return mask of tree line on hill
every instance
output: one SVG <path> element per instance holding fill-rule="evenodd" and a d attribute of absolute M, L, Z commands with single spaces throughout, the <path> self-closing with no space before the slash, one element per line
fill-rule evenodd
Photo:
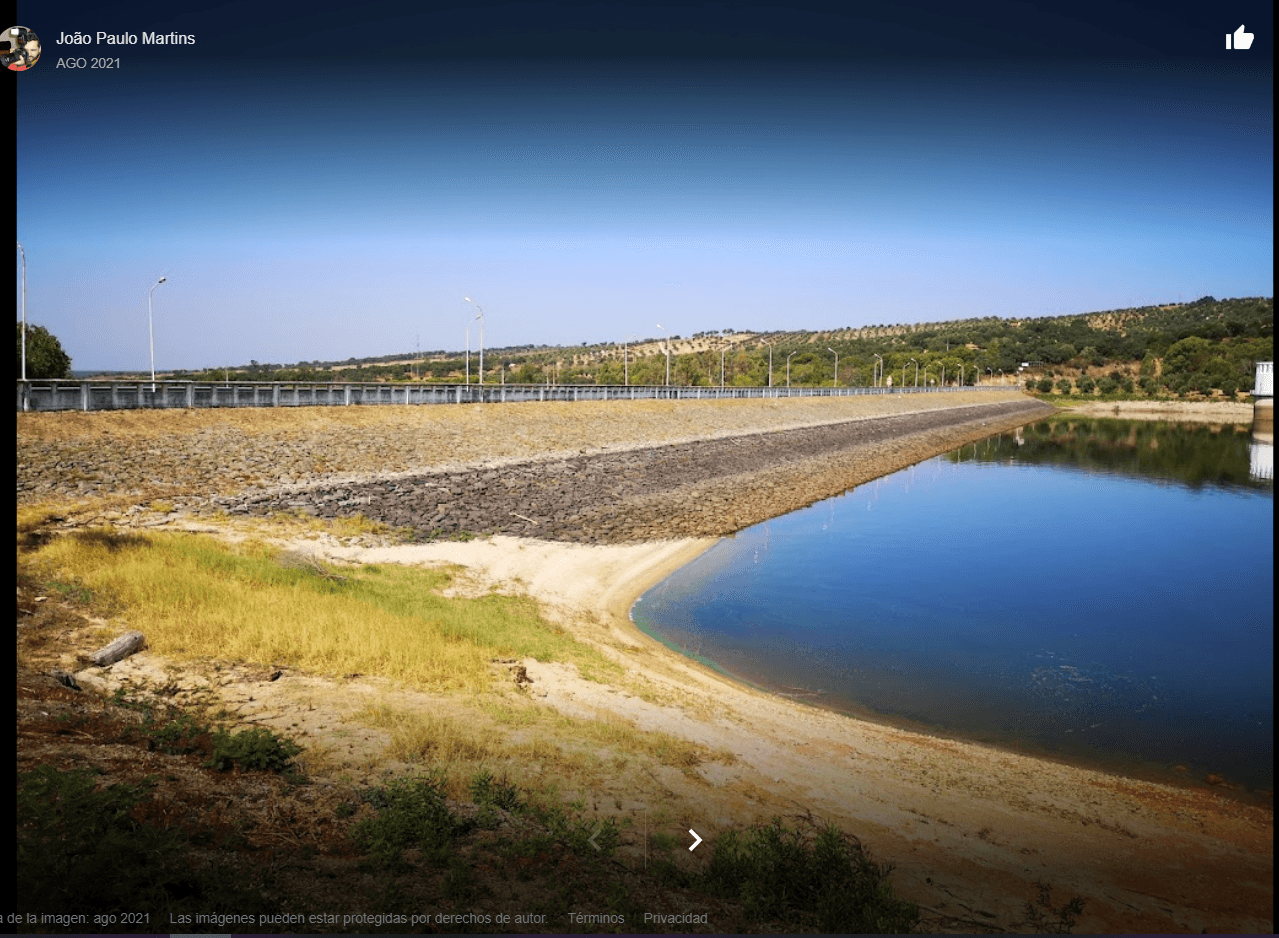
<path fill-rule="evenodd" d="M 1031 319 L 977 318 L 944 322 L 868 326 L 817 332 L 739 333 L 729 329 L 694 335 L 696 352 L 684 341 L 669 356 L 670 384 L 688 386 L 768 386 L 831 386 L 912 385 L 945 386 L 1023 382 L 1033 393 L 1175 396 L 1233 395 L 1252 389 L 1255 361 L 1273 361 L 1273 298 L 1218 299 L 1206 297 L 1190 303 Z M 668 357 L 664 338 L 626 347 L 610 343 L 568 347 L 524 346 L 486 350 L 485 383 L 652 385 L 667 384 Z M 341 362 L 302 362 L 292 365 L 262 364 L 169 375 L 174 380 L 225 380 L 232 371 L 239 380 L 302 382 L 353 381 L 450 383 L 480 380 L 478 355 L 438 351 L 419 357 L 407 353 Z M 34 378 L 68 376 L 71 361 L 32 350 L 60 344 L 39 327 L 29 327 L 27 374 Z"/>

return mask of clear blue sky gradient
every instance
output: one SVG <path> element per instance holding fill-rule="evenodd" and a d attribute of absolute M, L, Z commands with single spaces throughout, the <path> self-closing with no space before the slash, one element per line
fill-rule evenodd
<path fill-rule="evenodd" d="M 43 61 L 17 83 L 17 234 L 28 254 L 27 317 L 59 335 L 79 370 L 147 368 L 147 287 L 168 273 L 154 295 L 158 369 L 356 357 L 464 346 L 465 294 L 484 305 L 486 346 L 596 342 L 714 329 L 812 329 L 983 316 L 1053 315 L 1198 298 L 1273 295 L 1272 13 L 1269 4 L 1247 3 L 1239 10 L 1097 5 L 1062 17 L 999 4 L 968 16 L 874 4 L 832 15 L 827 8 L 653 7 L 605 14 L 595 7 L 480 4 L 441 17 L 386 3 L 359 17 L 338 5 L 309 5 L 305 13 L 232 4 L 207 13 L 143 4 L 79 6 L 52 2 L 18 15 L 44 40 Z M 59 46 L 61 32 L 193 32 L 196 46 Z M 119 56 L 120 70 L 57 69 L 59 57 Z M 1223 40 L 1243 20 L 1256 38 L 1249 52 L 1226 52 Z"/>

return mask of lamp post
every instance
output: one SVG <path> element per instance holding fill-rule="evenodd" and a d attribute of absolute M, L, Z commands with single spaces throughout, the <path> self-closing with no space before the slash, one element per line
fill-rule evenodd
<path fill-rule="evenodd" d="M 721 377 L 720 388 L 723 389 L 725 385 L 725 358 L 726 346 L 721 348 Z"/>
<path fill-rule="evenodd" d="M 629 367 L 628 342 L 636 337 L 630 336 L 623 340 L 624 383 L 625 386 L 629 386 Z"/>
<path fill-rule="evenodd" d="M 477 314 L 474 318 L 478 320 L 480 324 L 480 349 L 479 378 L 478 382 L 482 387 L 484 372 L 484 313 L 481 306 L 477 303 L 475 303 Z M 469 321 L 468 319 L 467 340 L 467 382 L 469 385 Z M 463 298 L 470 304 L 475 302 L 468 297 Z"/>
<path fill-rule="evenodd" d="M 148 306 L 150 349 L 152 385 L 152 393 L 154 394 L 156 390 L 156 384 L 154 358 L 154 340 L 153 329 L 152 296 L 153 292 L 158 286 L 166 281 L 168 277 L 162 276 L 148 289 Z"/>
<path fill-rule="evenodd" d="M 914 386 L 918 388 L 919 363 L 914 359 L 912 358 L 908 360 L 908 364 L 912 362 L 915 366 L 915 379 Z M 904 376 L 903 378 L 903 385 L 904 383 Z"/>
<path fill-rule="evenodd" d="M 833 387 L 837 387 L 838 383 L 838 353 L 828 346 L 828 350 L 835 356 L 834 369 L 834 374 Z"/>
<path fill-rule="evenodd" d="M 903 364 L 902 371 L 902 375 L 901 384 L 903 388 L 905 385 L 905 372 L 907 364 L 909 364 L 909 360 L 908 362 Z"/>
<path fill-rule="evenodd" d="M 992 382 L 993 383 L 994 370 L 988 366 L 986 369 L 989 375 Z"/>
<path fill-rule="evenodd" d="M 464 383 L 469 387 L 469 328 L 471 320 L 469 312 L 464 320 L 466 341 L 465 350 L 465 374 Z"/>
<path fill-rule="evenodd" d="M 883 361 L 882 356 L 872 353 L 877 360 L 876 368 L 873 374 L 873 386 L 878 387 L 882 377 Z"/>
<path fill-rule="evenodd" d="M 797 354 L 798 350 L 789 354 L 788 355 L 786 361 L 787 386 L 788 390 L 791 386 L 790 371 L 790 360 L 793 355 Z"/>
<path fill-rule="evenodd" d="M 959 385 L 962 390 L 964 378 L 964 367 L 962 363 L 960 365 L 960 376 L 959 380 L 960 384 Z"/>
<path fill-rule="evenodd" d="M 659 323 L 655 326 L 664 333 L 666 333 L 666 375 L 665 383 L 668 388 L 670 384 L 670 341 L 669 334 L 665 328 Z"/>
<path fill-rule="evenodd" d="M 21 304 L 22 326 L 21 351 L 21 380 L 26 381 L 26 319 L 25 314 L 26 272 L 25 251 L 20 242 L 16 242 L 21 258 L 22 273 L 21 284 Z M 24 411 L 26 402 L 26 395 L 24 389 Z"/>
<path fill-rule="evenodd" d="M 772 388 L 772 376 L 773 354 L 773 347 L 775 343 L 770 341 L 764 340 L 765 344 L 769 345 L 770 350 L 769 355 L 768 388 Z"/>

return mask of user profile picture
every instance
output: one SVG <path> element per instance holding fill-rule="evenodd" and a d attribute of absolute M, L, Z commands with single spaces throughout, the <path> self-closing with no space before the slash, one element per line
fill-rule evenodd
<path fill-rule="evenodd" d="M 5 31 L 3 38 L 0 42 L 0 64 L 12 71 L 24 71 L 33 67 L 39 60 L 41 53 L 41 46 L 38 36 L 28 28 L 20 26 L 14 26 Z"/>

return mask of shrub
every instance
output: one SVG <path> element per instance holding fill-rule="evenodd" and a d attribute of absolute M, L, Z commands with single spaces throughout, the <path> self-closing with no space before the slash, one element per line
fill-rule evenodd
<path fill-rule="evenodd" d="M 291 741 L 278 736 L 264 728 L 260 727 L 232 734 L 221 730 L 213 735 L 213 753 L 208 764 L 222 772 L 235 765 L 239 765 L 242 769 L 281 772 L 288 768 L 293 757 L 301 753 L 301 748 Z"/>
<path fill-rule="evenodd" d="M 153 907 L 165 903 L 167 888 L 177 879 L 177 837 L 134 820 L 132 812 L 146 797 L 146 789 L 117 783 L 97 792 L 91 773 L 85 770 L 63 772 L 46 765 L 18 777 L 17 812 L 17 892 L 22 908 L 51 912 L 95 912 L 119 908 L 126 901 L 131 909 Z"/>
<path fill-rule="evenodd" d="M 352 840 L 358 848 L 389 864 L 399 864 L 404 848 L 420 847 L 425 857 L 443 863 L 450 854 L 453 839 L 465 829 L 463 823 L 448 807 L 444 793 L 443 779 L 435 774 L 425 778 L 407 779 L 394 779 L 383 788 L 371 789 L 363 793 L 364 800 L 378 810 L 378 815 L 357 823 L 352 832 Z"/>
<path fill-rule="evenodd" d="M 1053 388 L 1053 382 L 1051 378 L 1045 377 L 1038 380 L 1036 387 L 1042 393 L 1050 393 Z"/>
<path fill-rule="evenodd" d="M 703 882 L 713 894 L 743 902 L 745 914 L 758 922 L 807 920 L 803 924 L 824 932 L 863 933 L 899 933 L 912 931 L 919 922 L 918 906 L 897 898 L 887 880 L 892 868 L 871 863 L 858 841 L 829 825 L 815 835 L 785 828 L 777 818 L 770 825 L 748 829 L 743 836 L 731 831 L 718 838 Z"/>
<path fill-rule="evenodd" d="M 1071 380 L 1067 378 L 1061 378 L 1056 383 L 1058 391 L 1062 394 L 1070 394 L 1073 386 Z"/>

